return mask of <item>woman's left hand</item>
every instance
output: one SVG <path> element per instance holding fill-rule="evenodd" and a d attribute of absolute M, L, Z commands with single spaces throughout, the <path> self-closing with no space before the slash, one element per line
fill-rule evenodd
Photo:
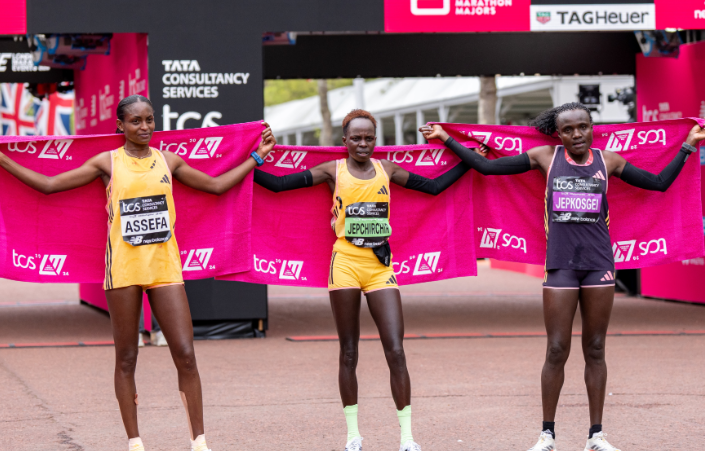
<path fill-rule="evenodd" d="M 277 142 L 274 136 L 271 128 L 267 122 L 261 122 L 266 128 L 262 133 L 262 137 L 261 141 L 257 150 L 258 155 L 263 159 L 270 153 Z"/>
<path fill-rule="evenodd" d="M 705 139 L 705 129 L 701 128 L 697 123 L 691 130 L 686 140 L 686 143 L 694 147 L 698 147 L 698 143 L 704 139 Z"/>

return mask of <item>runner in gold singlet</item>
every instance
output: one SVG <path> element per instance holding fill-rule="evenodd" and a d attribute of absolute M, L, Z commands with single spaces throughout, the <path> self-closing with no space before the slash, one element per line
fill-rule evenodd
<path fill-rule="evenodd" d="M 256 170 L 255 182 L 275 192 L 289 190 L 327 183 L 333 193 L 333 228 L 338 238 L 334 246 L 330 264 L 329 283 L 330 300 L 340 341 L 339 387 L 348 429 L 346 451 L 358 451 L 362 449 L 362 440 L 357 425 L 357 385 L 356 370 L 360 332 L 361 291 L 366 295 L 369 309 L 378 328 L 390 372 L 391 387 L 401 429 L 401 451 L 420 451 L 411 434 L 410 382 L 403 345 L 404 327 L 400 294 L 392 266 L 392 255 L 388 240 L 393 232 L 389 224 L 390 212 L 390 182 L 406 188 L 437 195 L 457 180 L 469 169 L 462 162 L 434 180 L 428 179 L 409 172 L 392 162 L 372 158 L 376 143 L 376 120 L 368 111 L 354 110 L 343 119 L 343 140 L 349 155 L 347 159 L 326 162 L 304 172 L 278 177 Z"/>
<path fill-rule="evenodd" d="M 105 289 L 111 318 L 116 351 L 115 388 L 130 451 L 144 451 L 137 424 L 137 396 L 134 377 L 138 346 L 137 337 L 143 290 L 147 292 L 152 309 L 168 342 L 173 360 L 177 368 L 179 389 L 188 416 L 192 451 L 207 451 L 204 432 L 201 385 L 194 352 L 192 322 L 183 282 L 178 246 L 174 235 L 175 213 L 172 185 L 174 179 L 189 187 L 217 195 L 224 193 L 242 180 L 269 153 L 276 142 L 269 127 L 262 133 L 262 140 L 256 152 L 242 164 L 217 177 L 212 177 L 191 167 L 180 157 L 170 152 L 163 153 L 148 146 L 155 127 L 153 107 L 146 97 L 134 95 L 121 100 L 117 108 L 118 133 L 125 133 L 125 145 L 117 150 L 100 153 L 76 169 L 49 178 L 21 166 L 0 152 L 0 166 L 29 186 L 45 194 L 50 194 L 84 186 L 99 178 L 106 184 L 109 233 L 106 251 Z"/>

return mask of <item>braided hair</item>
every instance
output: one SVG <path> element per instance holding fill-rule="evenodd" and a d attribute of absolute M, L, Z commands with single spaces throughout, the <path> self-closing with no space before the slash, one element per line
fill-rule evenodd
<path fill-rule="evenodd" d="M 575 102 L 571 102 L 545 111 L 541 113 L 534 119 L 529 122 L 529 126 L 533 127 L 541 133 L 551 136 L 557 132 L 557 119 L 560 114 L 567 111 L 582 110 L 586 112 L 590 118 L 590 123 L 592 124 L 591 110 L 581 103 Z"/>
<path fill-rule="evenodd" d="M 153 110 L 153 105 L 149 99 L 143 96 L 139 95 L 130 95 L 120 101 L 117 107 L 117 117 L 120 121 L 124 121 L 127 107 L 135 103 L 142 102 L 149 104 Z M 117 127 L 116 133 L 124 133 L 124 131 Z"/>

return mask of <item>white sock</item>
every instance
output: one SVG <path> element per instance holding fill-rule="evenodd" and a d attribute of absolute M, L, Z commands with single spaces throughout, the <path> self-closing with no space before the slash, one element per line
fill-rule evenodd
<path fill-rule="evenodd" d="M 191 441 L 191 445 L 192 451 L 208 451 L 208 449 L 206 443 L 205 434 L 202 434 L 195 438 L 197 439 Z"/>
<path fill-rule="evenodd" d="M 128 450 L 131 451 L 145 451 L 141 438 L 138 437 L 136 438 L 129 439 L 128 446 Z"/>

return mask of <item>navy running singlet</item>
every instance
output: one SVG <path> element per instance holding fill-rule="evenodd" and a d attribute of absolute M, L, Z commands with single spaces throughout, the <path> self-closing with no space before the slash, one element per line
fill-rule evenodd
<path fill-rule="evenodd" d="M 609 233 L 609 210 L 606 196 L 608 183 L 606 167 L 601 150 L 591 149 L 588 159 L 583 166 L 575 163 L 563 146 L 557 146 L 547 178 L 547 184 L 545 204 L 545 224 L 547 239 L 546 269 L 603 270 L 614 268 L 614 262 Z"/>

